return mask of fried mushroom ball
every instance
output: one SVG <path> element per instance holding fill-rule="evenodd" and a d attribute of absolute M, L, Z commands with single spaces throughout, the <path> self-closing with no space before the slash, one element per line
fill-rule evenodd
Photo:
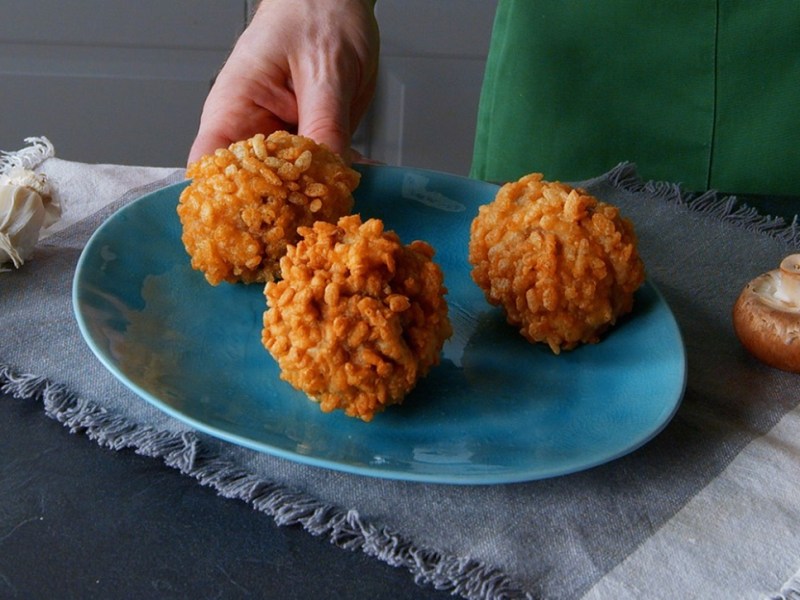
<path fill-rule="evenodd" d="M 632 310 L 634 293 L 644 281 L 644 267 L 637 250 L 637 241 L 632 224 L 620 216 L 618 209 L 564 183 L 543 181 L 541 174 L 532 174 L 502 186 L 493 202 L 481 207 L 471 226 L 468 261 L 473 265 L 472 278 L 483 289 L 488 302 L 503 307 L 509 323 L 519 328 L 521 334 L 530 341 L 547 343 L 554 354 L 573 349 L 582 343 L 597 343 L 603 332 L 613 325 L 620 316 Z"/>
<path fill-rule="evenodd" d="M 443 343 L 452 333 L 447 311 L 442 271 L 433 261 L 434 250 L 428 243 L 418 240 L 404 246 L 395 232 L 385 230 L 380 219 L 361 220 L 359 214 L 341 218 L 336 225 L 323 222 L 299 229 L 302 240 L 290 247 L 280 263 L 282 280 L 266 284 L 265 291 L 268 309 L 264 312 L 262 342 L 279 364 L 282 378 L 320 404 L 325 413 L 341 408 L 347 415 L 369 421 L 387 406 L 400 403 L 421 377 L 439 362 Z"/>
<path fill-rule="evenodd" d="M 267 136 L 259 134 L 202 157 L 187 168 L 187 175 L 192 181 L 181 194 L 177 209 L 183 229 L 182 238 L 193 268 L 203 272 L 209 283 L 216 285 L 223 281 L 248 283 L 273 281 L 279 273 L 278 264 L 288 245 L 298 239 L 297 228 L 321 220 L 335 222 L 353 209 L 352 191 L 358 186 L 360 176 L 324 145 L 318 144 L 309 138 L 280 131 Z"/>

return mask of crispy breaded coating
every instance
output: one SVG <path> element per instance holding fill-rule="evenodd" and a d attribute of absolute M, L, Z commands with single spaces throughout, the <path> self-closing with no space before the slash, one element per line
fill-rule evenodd
<path fill-rule="evenodd" d="M 262 342 L 281 367 L 281 378 L 317 401 L 325 413 L 340 408 L 348 415 L 369 421 L 387 406 L 400 403 L 421 377 L 439 362 L 443 343 L 452 333 L 447 311 L 442 271 L 433 261 L 434 249 L 428 244 L 418 240 L 404 246 L 393 231 L 385 231 L 381 220 L 370 219 L 362 223 L 359 214 L 341 218 L 336 226 L 322 221 L 299 229 L 302 240 L 290 247 L 281 262 L 282 279 L 265 285 L 268 309 L 264 313 Z"/>
<path fill-rule="evenodd" d="M 321 220 L 335 222 L 353 209 L 352 192 L 359 183 L 360 175 L 345 165 L 341 158 L 326 147 L 308 138 L 281 131 L 266 137 L 260 134 L 202 157 L 187 168 L 187 177 L 193 180 L 181 194 L 177 210 L 183 227 L 182 240 L 191 258 L 192 267 L 203 272 L 212 286 L 223 282 L 265 282 L 273 280 L 279 273 L 278 263 L 288 245 L 298 239 L 297 228 Z"/>
<path fill-rule="evenodd" d="M 489 302 L 503 307 L 509 323 L 520 328 L 520 332 L 529 342 L 546 342 L 554 353 L 575 348 L 581 343 L 597 343 L 604 331 L 615 323 L 618 318 L 632 310 L 634 293 L 644 281 L 645 271 L 637 250 L 637 240 L 632 224 L 620 215 L 617 208 L 562 183 L 542 181 L 542 174 L 532 174 L 501 187 L 494 201 L 481 207 L 472 224 L 469 248 L 469 262 L 473 265 L 472 278 L 484 291 Z"/>

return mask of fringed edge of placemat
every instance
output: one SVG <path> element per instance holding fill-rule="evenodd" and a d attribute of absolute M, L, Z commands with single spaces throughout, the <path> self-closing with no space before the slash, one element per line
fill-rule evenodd
<path fill-rule="evenodd" d="M 34 375 L 16 373 L 10 366 L 0 364 L 0 390 L 16 398 L 42 402 L 46 415 L 68 428 L 71 433 L 83 433 L 99 445 L 116 450 L 131 449 L 140 455 L 161 459 L 166 465 L 194 478 L 202 485 L 210 487 L 223 497 L 242 500 L 257 510 L 272 517 L 279 526 L 299 525 L 314 536 L 327 537 L 330 542 L 343 549 L 358 550 L 396 567 L 403 567 L 410 571 L 418 585 L 430 584 L 437 590 L 448 591 L 468 599 L 514 600 L 533 599 L 502 572 L 472 559 L 460 558 L 417 546 L 398 534 L 364 521 L 356 510 L 346 510 L 326 504 L 311 496 L 256 476 L 217 455 L 204 446 L 202 439 L 193 431 L 173 432 L 133 423 L 101 406 L 77 397 L 64 386 Z"/>
<path fill-rule="evenodd" d="M 0 174 L 5 173 L 15 168 L 21 168 L 30 170 L 34 169 L 47 159 L 55 156 L 55 150 L 53 145 L 47 137 L 43 136 L 24 138 L 24 142 L 29 145 L 17 151 L 0 151 Z"/>
<path fill-rule="evenodd" d="M 781 217 L 760 214 L 758 209 L 740 201 L 735 195 L 725 195 L 713 190 L 702 193 L 693 193 L 684 191 L 680 184 L 656 181 L 647 181 L 640 179 L 635 163 L 623 162 L 614 167 L 605 177 L 612 186 L 633 193 L 646 193 L 655 199 L 667 201 L 686 208 L 691 211 L 700 213 L 748 230 L 768 235 L 784 243 L 790 248 L 800 247 L 800 226 L 797 215 L 790 223 Z"/>
<path fill-rule="evenodd" d="M 798 571 L 788 580 L 784 584 L 778 593 L 769 595 L 764 597 L 765 600 L 800 600 L 800 571 Z"/>

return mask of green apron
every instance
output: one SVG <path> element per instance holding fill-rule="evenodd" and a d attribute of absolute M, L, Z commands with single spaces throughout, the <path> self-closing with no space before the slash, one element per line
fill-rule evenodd
<path fill-rule="evenodd" d="M 800 0 L 517 0 L 499 0 L 480 104 L 472 176 L 493 181 L 513 180 L 529 172 L 542 172 L 546 179 L 570 181 L 593 177 L 624 161 L 636 162 L 642 178 L 682 182 L 687 190 L 715 189 L 723 192 L 800 196 Z"/>

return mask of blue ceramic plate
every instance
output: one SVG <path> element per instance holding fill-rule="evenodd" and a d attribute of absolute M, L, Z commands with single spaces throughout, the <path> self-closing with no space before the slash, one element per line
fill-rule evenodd
<path fill-rule="evenodd" d="M 339 413 L 323 414 L 316 404 L 279 379 L 279 368 L 259 341 L 265 303 L 261 285 L 207 285 L 201 273 L 192 270 L 180 239 L 181 227 L 174 208 L 184 184 L 173 185 L 141 198 L 112 216 L 89 240 L 78 265 L 73 288 L 76 317 L 89 346 L 109 370 L 139 396 L 197 429 L 237 444 L 307 464 L 378 477 L 442 483 L 483 484 L 531 480 L 574 472 L 618 458 L 644 444 L 665 426 L 677 409 L 685 384 L 685 357 L 680 333 L 670 309 L 650 282 L 637 293 L 634 312 L 619 323 L 603 342 L 555 356 L 544 346 L 531 345 L 506 324 L 500 310 L 490 307 L 470 277 L 467 253 L 469 227 L 479 205 L 493 199 L 497 186 L 435 172 L 403 168 L 364 166 L 355 209 L 365 217 L 379 217 L 406 242 L 424 238 L 437 249 L 436 259 L 444 270 L 454 334 L 443 349 L 442 363 L 418 384 L 402 406 L 392 407 L 367 424 Z"/>

